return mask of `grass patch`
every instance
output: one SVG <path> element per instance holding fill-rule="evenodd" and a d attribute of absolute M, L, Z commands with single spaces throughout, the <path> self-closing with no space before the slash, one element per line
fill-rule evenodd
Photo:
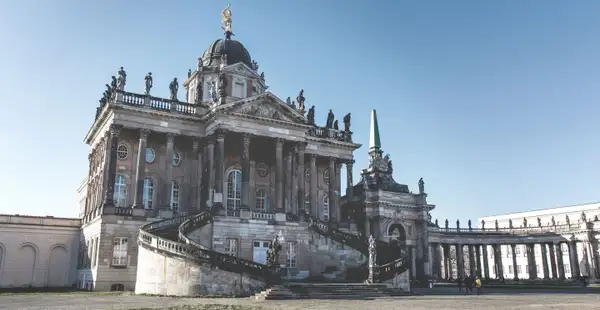
<path fill-rule="evenodd" d="M 208 305 L 189 305 L 177 306 L 158 308 L 138 308 L 126 309 L 129 310 L 266 310 L 266 308 L 259 306 L 252 306 L 232 305 L 228 305 L 210 304 Z"/>

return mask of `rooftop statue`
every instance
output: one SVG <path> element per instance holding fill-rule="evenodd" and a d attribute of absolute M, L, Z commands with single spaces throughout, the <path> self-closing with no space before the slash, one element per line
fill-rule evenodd
<path fill-rule="evenodd" d="M 145 94 L 148 95 L 150 94 L 150 91 L 153 86 L 153 81 L 152 74 L 150 71 L 146 77 L 145 75 Z"/>
<path fill-rule="evenodd" d="M 265 76 L 264 72 L 261 72 L 260 76 L 261 80 L 265 81 Z"/>
<path fill-rule="evenodd" d="M 230 9 L 230 5 L 228 5 L 221 13 L 221 20 L 223 24 L 224 25 L 220 27 L 226 32 L 232 32 L 232 18 L 231 20 L 232 13 Z"/>
<path fill-rule="evenodd" d="M 179 86 L 178 83 L 176 76 L 169 85 L 170 95 L 170 99 L 173 100 L 177 100 L 177 95 Z"/>
<path fill-rule="evenodd" d="M 551 222 L 552 226 L 556 226 L 556 222 L 554 216 L 551 217 Z"/>
<path fill-rule="evenodd" d="M 111 84 L 110 86 L 113 91 L 117 89 L 118 85 L 117 78 L 115 76 L 111 76 Z"/>
<path fill-rule="evenodd" d="M 587 222 L 587 218 L 585 212 L 582 211 L 581 216 L 580 215 L 581 222 L 585 223 Z"/>
<path fill-rule="evenodd" d="M 197 71 L 202 71 L 203 67 L 203 61 L 202 57 L 199 57 L 197 61 Z"/>
<path fill-rule="evenodd" d="M 291 104 L 291 97 L 287 97 L 286 100 L 286 104 L 289 106 L 291 106 L 292 102 Z"/>
<path fill-rule="evenodd" d="M 538 227 L 542 227 L 542 224 L 541 219 L 539 216 L 537 219 Z"/>
<path fill-rule="evenodd" d="M 566 215 L 565 218 L 567 225 L 570 225 L 570 219 L 568 215 Z"/>
<path fill-rule="evenodd" d="M 468 226 L 469 230 L 472 230 L 472 224 L 470 218 L 468 221 Z"/>
<path fill-rule="evenodd" d="M 439 227 L 438 223 L 438 219 L 436 219 L 435 222 L 435 226 Z"/>
<path fill-rule="evenodd" d="M 189 68 L 187 77 L 189 78 L 191 76 L 192 72 L 191 68 L 190 70 Z"/>
<path fill-rule="evenodd" d="M 419 193 L 421 194 L 425 193 L 424 185 L 425 185 L 423 178 L 421 177 L 419 180 L 418 185 L 419 189 Z"/>
<path fill-rule="evenodd" d="M 512 229 L 513 228 L 513 224 L 512 219 L 509 219 L 509 228 Z"/>
<path fill-rule="evenodd" d="M 445 221 L 445 228 L 448 229 L 449 227 L 449 222 L 447 218 Z"/>
<path fill-rule="evenodd" d="M 304 111 L 305 107 L 304 102 L 305 102 L 304 91 L 305 90 L 301 89 L 296 99 L 296 101 L 298 104 L 298 106 L 299 110 Z"/>
<path fill-rule="evenodd" d="M 315 124 L 315 107 L 313 104 L 310 109 L 308 111 L 307 116 L 307 120 L 309 124 Z"/>
<path fill-rule="evenodd" d="M 459 229 L 460 229 L 460 222 L 457 218 L 456 224 L 456 228 Z"/>
<path fill-rule="evenodd" d="M 333 124 L 333 129 L 338 130 L 339 130 L 338 120 L 335 120 Z"/>
<path fill-rule="evenodd" d="M 328 113 L 326 124 L 326 128 L 331 129 L 333 126 L 334 119 L 334 115 L 331 109 L 330 109 Z"/>
<path fill-rule="evenodd" d="M 255 70 L 256 71 L 257 71 L 259 67 L 258 63 L 254 60 L 253 59 L 251 69 Z"/>
<path fill-rule="evenodd" d="M 119 89 L 123 91 L 124 89 L 125 88 L 127 75 L 123 67 L 120 67 L 120 69 L 118 72 L 118 81 L 117 85 Z"/>
<path fill-rule="evenodd" d="M 523 227 L 527 228 L 528 227 L 528 223 L 526 218 L 523 218 Z"/>
<path fill-rule="evenodd" d="M 499 228 L 499 224 L 497 218 L 495 221 L 495 229 L 498 230 Z"/>
<path fill-rule="evenodd" d="M 481 220 L 481 228 L 484 229 L 485 229 L 485 221 L 483 220 Z"/>
<path fill-rule="evenodd" d="M 348 132 L 350 131 L 351 119 L 351 113 L 349 113 L 345 115 L 343 119 L 344 127 L 344 131 Z"/>

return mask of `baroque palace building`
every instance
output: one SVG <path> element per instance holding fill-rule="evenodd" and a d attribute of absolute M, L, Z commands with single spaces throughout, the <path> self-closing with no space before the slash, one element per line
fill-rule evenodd
<path fill-rule="evenodd" d="M 100 291 L 131 290 L 140 293 L 185 296 L 205 294 L 251 294 L 279 281 L 337 281 L 379 283 L 392 288 L 410 290 L 410 280 L 453 279 L 472 273 L 488 279 L 539 278 L 566 280 L 582 275 L 598 278 L 598 204 L 482 218 L 479 228 L 433 222 L 429 213 L 436 207 L 428 202 L 423 179 L 419 180 L 417 193 L 394 181 L 392 159 L 382 151 L 376 112 L 372 111 L 367 168 L 361 170 L 359 182 L 353 180 L 354 151 L 362 146 L 353 140 L 349 114 L 342 118 L 342 129 L 330 110 L 323 127 L 315 121 L 315 107 L 306 108 L 303 90 L 295 100 L 282 100 L 268 90 L 264 75 L 241 42 L 233 40 L 229 7 L 222 13 L 225 35 L 211 43 L 183 82 L 185 98 L 178 98 L 179 81 L 171 81 L 169 98 L 154 96 L 152 73 L 148 73 L 142 93 L 128 90 L 128 78 L 123 67 L 107 86 L 85 141 L 90 147 L 88 174 L 78 190 L 80 210 L 78 219 L 0 215 L 0 288 L 47 287 L 75 287 Z M 346 168 L 346 180 L 341 179 L 341 168 Z M 342 181 L 347 191 L 341 195 Z"/>

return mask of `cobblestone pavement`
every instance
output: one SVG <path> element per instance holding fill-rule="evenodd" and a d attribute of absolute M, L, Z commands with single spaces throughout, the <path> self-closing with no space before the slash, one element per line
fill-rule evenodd
<path fill-rule="evenodd" d="M 0 309 L 19 309 L 34 310 L 49 309 L 56 310 L 85 309 L 124 309 L 142 307 L 159 307 L 195 304 L 230 304 L 262 306 L 267 309 L 284 309 L 288 310 L 313 309 L 349 310 L 360 309 L 369 309 L 382 310 L 406 308 L 415 309 L 558 309 L 600 309 L 600 294 L 575 294 L 556 292 L 534 293 L 525 293 L 489 292 L 485 295 L 478 296 L 474 295 L 431 295 L 389 298 L 372 300 L 312 300 L 290 301 L 255 301 L 248 298 L 234 299 L 198 299 L 133 296 L 111 296 L 76 294 L 34 294 L 10 295 L 0 296 Z"/>

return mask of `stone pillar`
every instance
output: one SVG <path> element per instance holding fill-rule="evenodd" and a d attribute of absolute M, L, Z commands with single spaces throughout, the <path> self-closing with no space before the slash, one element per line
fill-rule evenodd
<path fill-rule="evenodd" d="M 122 126 L 112 124 L 109 129 L 109 137 L 107 143 L 105 158 L 104 170 L 105 176 L 104 199 L 103 206 L 114 206 L 114 186 L 116 177 L 117 159 L 117 150 L 119 143 L 119 137 Z"/>
<path fill-rule="evenodd" d="M 139 141 L 137 159 L 136 172 L 135 195 L 135 199 L 134 208 L 143 208 L 143 193 L 145 178 L 145 162 L 146 164 L 145 156 L 147 144 L 147 140 L 150 130 L 145 129 L 141 129 L 139 135 Z"/>
<path fill-rule="evenodd" d="M 457 265 L 456 267 L 457 271 L 457 275 L 458 277 L 463 279 L 465 278 L 464 269 L 464 259 L 463 248 L 462 244 L 456 244 L 456 259 Z"/>
<path fill-rule="evenodd" d="M 203 171 L 204 167 L 203 162 L 203 153 L 200 149 L 200 141 L 194 138 L 192 146 L 192 154 L 195 158 L 196 164 L 195 168 L 196 172 L 194 178 L 194 182 L 195 192 L 194 190 L 195 195 L 195 199 L 194 203 L 196 207 L 195 210 L 196 212 L 200 212 L 203 206 L 202 189 Z M 188 211 L 195 211 L 188 207 Z"/>
<path fill-rule="evenodd" d="M 166 144 L 166 148 L 164 177 L 163 178 L 165 183 L 163 186 L 163 191 L 164 191 L 162 195 L 165 199 L 163 204 L 166 209 L 171 209 L 171 205 L 172 183 L 172 175 L 174 147 L 175 134 L 171 133 L 167 133 L 166 136 L 167 141 Z"/>
<path fill-rule="evenodd" d="M 575 240 L 571 240 L 573 241 L 568 242 L 569 248 L 569 253 L 571 269 L 571 278 L 574 279 L 578 279 L 580 276 L 579 264 L 579 260 L 577 250 L 577 243 Z"/>
<path fill-rule="evenodd" d="M 336 157 L 329 157 L 329 165 L 328 169 L 329 173 L 328 196 L 329 208 L 329 220 L 333 222 L 334 221 L 339 221 L 339 218 L 336 217 L 337 213 L 335 204 L 336 196 L 335 189 L 335 185 Z"/>
<path fill-rule="evenodd" d="M 349 199 L 353 197 L 353 188 L 354 184 L 353 183 L 353 165 L 355 161 L 352 159 L 346 161 L 347 178 L 347 182 L 346 195 Z"/>
<path fill-rule="evenodd" d="M 477 277 L 482 278 L 481 261 L 481 245 L 475 245 L 475 272 Z M 485 260 L 487 257 L 484 259 Z"/>
<path fill-rule="evenodd" d="M 468 245 L 469 266 L 469 275 L 475 275 L 475 268 L 476 270 L 475 259 L 474 246 L 472 245 Z"/>
<path fill-rule="evenodd" d="M 297 209 L 294 210 L 294 214 L 298 214 L 298 209 L 305 209 L 305 178 L 299 178 L 297 185 Z M 302 143 L 296 146 L 297 160 L 297 166 L 299 171 L 304 175 L 305 165 L 305 155 L 306 143 Z M 309 213 L 309 210 L 305 210 L 305 212 Z"/>
<path fill-rule="evenodd" d="M 214 203 L 214 198 L 215 182 L 216 184 L 214 153 L 215 153 L 214 142 L 215 142 L 211 137 L 207 141 L 207 158 L 208 180 L 208 196 L 209 206 L 212 206 Z"/>
<path fill-rule="evenodd" d="M 537 279 L 537 267 L 535 257 L 535 244 L 526 244 L 526 252 L 528 264 L 528 271 L 529 279 Z"/>
<path fill-rule="evenodd" d="M 543 278 L 545 279 L 549 279 L 550 277 L 549 267 L 548 264 L 546 244 L 545 243 L 541 243 L 543 244 L 540 244 L 541 253 L 542 261 Z"/>
<path fill-rule="evenodd" d="M 516 246 L 515 244 L 511 244 L 512 259 L 513 269 L 513 275 L 514 280 L 518 280 L 519 278 L 518 274 L 516 250 Z"/>
<path fill-rule="evenodd" d="M 411 252 L 410 258 L 411 260 L 411 277 L 412 279 L 416 279 L 417 272 L 416 263 L 416 250 L 415 246 L 414 246 L 409 247 L 409 248 Z M 331 172 L 330 174 L 330 185 L 331 183 Z"/>
<path fill-rule="evenodd" d="M 225 139 L 226 131 L 222 130 L 218 130 L 216 134 L 216 151 L 217 155 L 215 159 L 215 193 L 220 194 L 221 204 L 224 200 L 223 194 L 224 176 L 224 172 L 225 150 Z"/>
<path fill-rule="evenodd" d="M 317 184 L 318 178 L 318 172 L 316 164 L 317 156 L 316 154 L 310 154 L 310 190 L 311 212 L 312 216 L 319 219 L 321 218 L 319 213 L 318 198 Z M 305 179 L 305 171 L 301 171 L 301 176 L 300 178 L 304 183 Z M 367 233 L 368 235 L 368 230 Z"/>
<path fill-rule="evenodd" d="M 483 277 L 484 279 L 488 279 L 490 278 L 489 271 L 488 251 L 488 245 L 484 244 L 483 246 L 482 244 L 482 248 L 483 268 Z"/>
<path fill-rule="evenodd" d="M 245 207 L 250 207 L 250 180 L 251 176 L 250 171 L 250 146 L 252 135 L 247 133 L 243 134 L 242 157 L 242 200 L 241 205 Z"/>
<path fill-rule="evenodd" d="M 293 169 L 292 160 L 294 157 L 292 148 L 285 152 L 284 160 L 285 162 L 285 196 L 284 201 L 285 209 L 286 213 L 292 213 L 294 209 L 292 201 L 293 179 Z"/>
<path fill-rule="evenodd" d="M 449 245 L 443 243 L 442 248 L 443 261 L 444 271 L 444 279 L 448 280 L 452 279 L 452 270 Z"/>
<path fill-rule="evenodd" d="M 491 247 L 493 247 L 494 255 L 494 262 L 496 267 L 495 272 L 496 270 L 496 278 L 499 279 L 503 279 L 504 277 L 503 265 L 502 254 L 502 245 L 498 244 L 496 244 Z"/>
<path fill-rule="evenodd" d="M 556 255 L 558 271 L 558 274 L 559 280 L 564 280 L 565 278 L 564 263 L 563 258 L 563 254 L 561 246 L 561 242 L 554 244 Z"/>
<path fill-rule="evenodd" d="M 276 165 L 276 202 L 275 206 L 276 212 L 284 212 L 283 197 L 283 168 L 284 170 L 283 161 L 283 150 L 284 140 L 280 138 L 277 138 L 275 143 L 276 149 L 275 148 L 276 154 L 275 153 Z"/>
<path fill-rule="evenodd" d="M 555 248 L 553 244 L 552 243 L 548 244 L 548 245 L 550 260 L 551 278 L 554 279 L 558 279 L 557 272 L 557 265 L 555 252 Z"/>

